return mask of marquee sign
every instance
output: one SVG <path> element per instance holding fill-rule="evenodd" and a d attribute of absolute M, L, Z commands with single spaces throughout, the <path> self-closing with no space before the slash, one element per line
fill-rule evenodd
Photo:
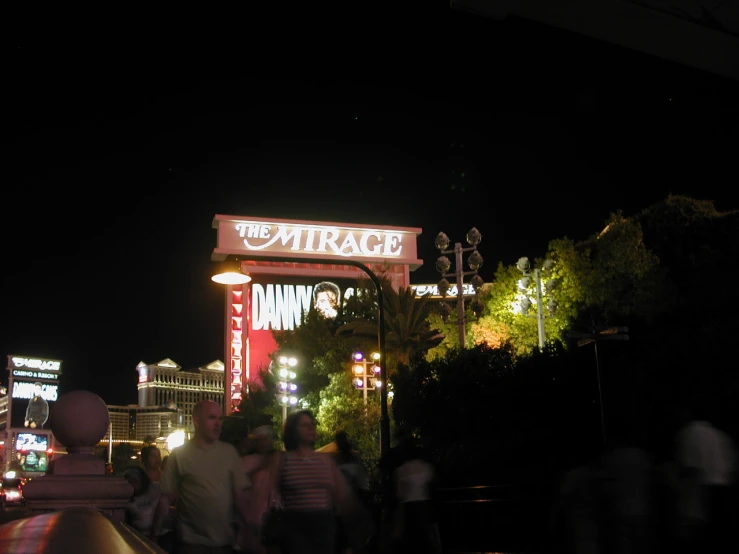
<path fill-rule="evenodd" d="M 61 360 L 56 360 L 43 358 L 14 355 L 7 355 L 8 361 L 7 368 L 10 373 L 12 378 L 48 381 L 58 381 L 61 374 Z"/>
<path fill-rule="evenodd" d="M 46 423 L 49 415 L 49 404 L 55 402 L 59 396 L 59 386 L 56 382 L 40 381 L 26 381 L 12 380 L 12 386 L 9 391 L 10 401 L 10 428 L 42 429 Z"/>
<path fill-rule="evenodd" d="M 16 399 L 22 399 L 31 400 L 36 394 L 36 388 L 35 383 L 27 382 L 14 381 L 11 393 L 11 398 Z M 40 396 L 47 401 L 56 401 L 58 398 L 58 385 L 54 384 L 49 384 L 43 383 L 40 388 Z"/>
<path fill-rule="evenodd" d="M 22 356 L 8 355 L 8 368 L 9 370 L 22 368 L 28 370 L 47 371 L 51 371 L 59 373 L 61 368 L 61 361 L 41 358 L 31 358 Z"/>
<path fill-rule="evenodd" d="M 9 373 L 8 402 L 8 428 L 43 429 L 48 420 L 49 412 L 49 403 L 55 402 L 59 396 L 59 381 L 61 374 L 61 360 L 50 359 L 33 356 L 13 355 L 7 355 L 7 369 Z"/>
<path fill-rule="evenodd" d="M 412 285 L 409 287 L 413 290 L 415 297 L 423 297 L 425 296 L 433 298 L 443 298 L 438 289 L 438 285 L 434 284 L 421 284 L 417 285 Z M 463 296 L 474 296 L 476 292 L 472 284 L 467 283 L 463 283 L 462 288 L 463 292 Z M 458 290 L 457 285 L 452 284 L 446 294 L 446 298 L 456 298 Z"/>
<path fill-rule="evenodd" d="M 395 264 L 407 264 L 415 269 L 423 263 L 417 257 L 417 237 L 422 231 L 418 228 L 397 228 L 385 226 L 363 226 L 354 224 L 285 220 L 275 220 L 263 218 L 241 218 L 232 216 L 216 215 L 212 226 L 218 230 L 217 245 L 213 256 L 214 260 L 224 259 L 229 255 L 247 255 L 251 258 L 284 256 L 293 258 L 318 259 L 351 259 L 369 262 L 391 262 Z"/>

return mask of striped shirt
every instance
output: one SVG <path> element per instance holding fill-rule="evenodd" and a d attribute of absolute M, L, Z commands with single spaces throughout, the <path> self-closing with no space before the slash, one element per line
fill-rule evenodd
<path fill-rule="evenodd" d="M 329 456 L 325 454 L 318 453 L 305 457 L 300 457 L 291 452 L 285 452 L 281 474 L 281 497 L 285 509 L 293 511 L 314 511 L 332 509 L 332 492 L 336 486 L 335 479 L 335 469 Z"/>

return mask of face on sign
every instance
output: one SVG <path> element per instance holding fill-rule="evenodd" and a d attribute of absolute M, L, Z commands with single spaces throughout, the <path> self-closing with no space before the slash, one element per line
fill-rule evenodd
<path fill-rule="evenodd" d="M 335 318 L 338 314 L 338 309 L 340 294 L 340 289 L 336 284 L 325 281 L 316 285 L 313 292 L 314 302 L 314 308 L 325 318 Z"/>

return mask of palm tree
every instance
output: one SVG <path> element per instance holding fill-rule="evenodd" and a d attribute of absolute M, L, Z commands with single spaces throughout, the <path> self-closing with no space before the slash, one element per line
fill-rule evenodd
<path fill-rule="evenodd" d="M 400 287 L 397 291 L 386 284 L 383 288 L 386 352 L 390 361 L 394 360 L 395 364 L 387 364 L 389 369 L 391 365 L 403 364 L 408 365 L 415 355 L 426 352 L 430 348 L 437 345 L 443 337 L 438 330 L 432 329 L 428 322 L 428 317 L 432 310 L 433 304 L 430 298 L 426 297 L 417 298 L 410 287 Z M 376 340 L 377 334 L 377 323 L 366 319 L 359 319 L 342 325 L 335 333 L 340 336 L 350 336 L 372 340 Z"/>

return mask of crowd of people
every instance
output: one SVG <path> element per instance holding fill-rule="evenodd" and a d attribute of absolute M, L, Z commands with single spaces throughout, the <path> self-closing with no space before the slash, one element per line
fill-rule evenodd
<path fill-rule="evenodd" d="M 709 400 L 700 399 L 682 413 L 667 457 L 663 459 L 656 458 L 654 451 L 637 438 L 639 426 L 624 420 L 615 422 L 608 427 L 607 441 L 601 452 L 568 471 L 561 481 L 550 524 L 553 552 L 601 554 L 634 554 L 706 552 L 739 552 L 739 535 L 735 530 L 739 517 L 738 455 L 736 443 L 713 416 Z"/>
<path fill-rule="evenodd" d="M 300 410 L 290 414 L 284 422 L 281 448 L 270 425 L 258 426 L 245 438 L 240 449 L 220 440 L 222 425 L 222 409 L 216 402 L 202 401 L 195 406 L 193 413 L 194 437 L 166 456 L 166 469 L 156 445 L 145 446 L 141 452 L 141 465 L 127 467 L 123 475 L 133 486 L 133 494 L 127 506 L 127 524 L 171 554 L 360 554 L 371 546 L 377 535 L 375 519 L 367 503 L 368 474 L 348 436 L 342 430 L 336 433 L 335 452 L 316 451 L 316 421 L 310 410 Z"/>
<path fill-rule="evenodd" d="M 398 433 L 397 444 L 383 458 L 378 469 L 385 478 L 382 522 L 373 508 L 368 472 L 348 435 L 339 429 L 331 448 L 315 450 L 317 421 L 309 409 L 291 412 L 284 423 L 281 446 L 271 425 L 256 427 L 238 448 L 221 441 L 222 410 L 218 403 L 203 401 L 193 411 L 194 437 L 166 457 L 166 469 L 157 446 L 143 447 L 140 466 L 126 468 L 125 475 L 135 491 L 128 505 L 128 524 L 171 554 L 359 554 L 373 552 L 441 554 L 438 517 L 435 468 L 426 451 L 408 434 Z M 739 519 L 738 451 L 735 442 L 700 407 L 686 414 L 674 438 L 674 456 L 658 465 L 650 452 L 636 440 L 633 425 L 611 424 L 604 449 L 585 463 L 577 464 L 562 477 L 550 523 L 551 551 L 578 554 L 648 554 L 664 552 L 729 551 L 739 546 L 735 524 Z"/>

